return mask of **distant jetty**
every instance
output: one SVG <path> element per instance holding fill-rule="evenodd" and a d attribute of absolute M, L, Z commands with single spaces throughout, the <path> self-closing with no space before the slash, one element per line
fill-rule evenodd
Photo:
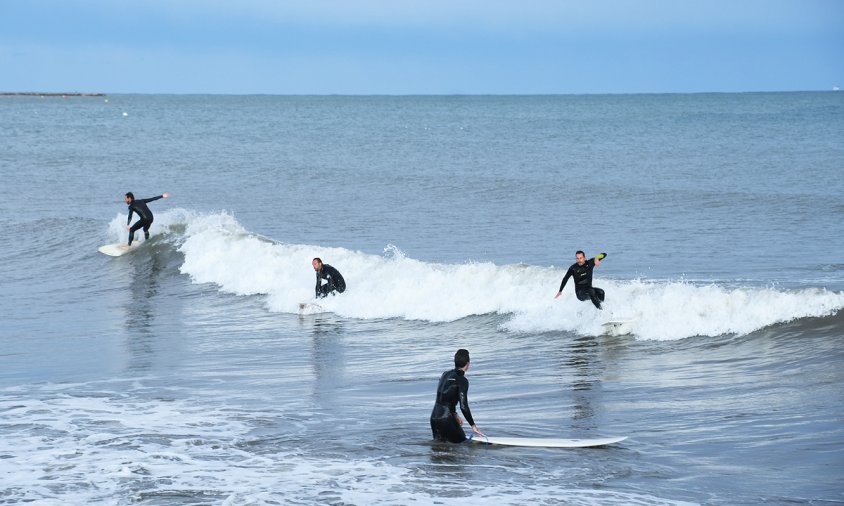
<path fill-rule="evenodd" d="M 81 93 L 77 92 L 67 93 L 41 92 L 43 93 L 35 92 L 0 92 L 0 96 L 27 96 L 50 97 L 103 97 L 107 95 L 104 93 Z"/>

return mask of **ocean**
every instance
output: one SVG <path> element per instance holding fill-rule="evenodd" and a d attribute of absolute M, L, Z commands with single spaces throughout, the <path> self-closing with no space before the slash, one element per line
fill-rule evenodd
<path fill-rule="evenodd" d="M 0 97 L 0 485 L 0 504 L 219 505 L 326 504 L 667 505 L 844 504 L 844 93 L 786 93 L 542 96 L 214 96 Z M 432 443 L 429 422 L 437 381 L 459 347 L 471 351 L 469 403 L 478 426 L 489 436 L 568 438 L 628 436 L 621 444 L 579 450 Z M 126 191 L 142 198 L 172 194 L 149 205 L 155 215 L 149 242 L 120 259 L 99 254 L 98 245 L 127 241 Z M 571 284 L 554 299 L 576 250 L 609 255 L 594 272 L 594 284 L 607 293 L 603 311 L 576 299 Z M 321 258 L 344 274 L 347 292 L 320 302 L 325 310 L 300 312 L 297 304 L 314 298 L 313 256 Z M 614 317 L 633 320 L 628 334 L 611 333 L 601 324 Z"/>

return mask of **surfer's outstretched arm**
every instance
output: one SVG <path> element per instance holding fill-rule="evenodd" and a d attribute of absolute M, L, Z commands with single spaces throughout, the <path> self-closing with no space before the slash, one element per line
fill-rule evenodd
<path fill-rule="evenodd" d="M 572 270 L 570 267 L 562 280 L 558 293 L 555 296 L 555 298 L 558 298 L 561 294 L 570 277 L 572 276 Z"/>
<path fill-rule="evenodd" d="M 165 192 L 161 195 L 158 196 L 145 199 L 140 199 L 141 202 L 145 203 L 149 203 L 158 200 L 162 198 L 167 198 L 171 195 L 170 194 Z"/>

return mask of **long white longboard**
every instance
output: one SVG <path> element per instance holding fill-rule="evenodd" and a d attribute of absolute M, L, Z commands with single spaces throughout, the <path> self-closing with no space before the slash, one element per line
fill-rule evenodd
<path fill-rule="evenodd" d="M 578 448 L 603 446 L 618 443 L 628 438 L 626 436 L 588 439 L 537 438 L 517 437 L 483 437 L 477 435 L 471 438 L 472 442 L 476 443 L 507 446 L 534 447 L 561 448 Z"/>
<path fill-rule="evenodd" d="M 98 251 L 106 255 L 114 257 L 119 257 L 136 250 L 144 242 L 137 242 L 131 246 L 124 243 L 118 243 L 105 245 L 98 248 Z"/>

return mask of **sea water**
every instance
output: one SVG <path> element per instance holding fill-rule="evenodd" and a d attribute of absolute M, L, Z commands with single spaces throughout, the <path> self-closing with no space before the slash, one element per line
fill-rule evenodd
<path fill-rule="evenodd" d="M 330 97 L 220 96 L 1 97 L 0 104 L 0 457 L 0 503 L 93 504 L 812 504 L 844 502 L 844 238 L 844 94 L 822 93 L 576 96 Z M 573 450 L 434 444 L 427 425 L 437 381 L 460 346 L 471 351 L 469 398 L 475 420 L 488 435 L 561 438 L 629 436 L 610 447 Z M 171 192 L 172 196 L 149 204 L 156 216 L 147 245 L 119 259 L 100 255 L 97 246 L 127 240 L 126 191 L 142 198 Z M 554 298 L 577 249 L 609 255 L 594 272 L 594 283 L 608 293 L 603 312 L 575 298 L 571 285 Z M 299 315 L 298 303 L 313 300 L 315 279 L 310 261 L 318 256 L 341 271 L 348 291 L 320 302 L 325 311 Z M 612 317 L 634 320 L 631 335 L 611 336 L 601 324 Z"/>

